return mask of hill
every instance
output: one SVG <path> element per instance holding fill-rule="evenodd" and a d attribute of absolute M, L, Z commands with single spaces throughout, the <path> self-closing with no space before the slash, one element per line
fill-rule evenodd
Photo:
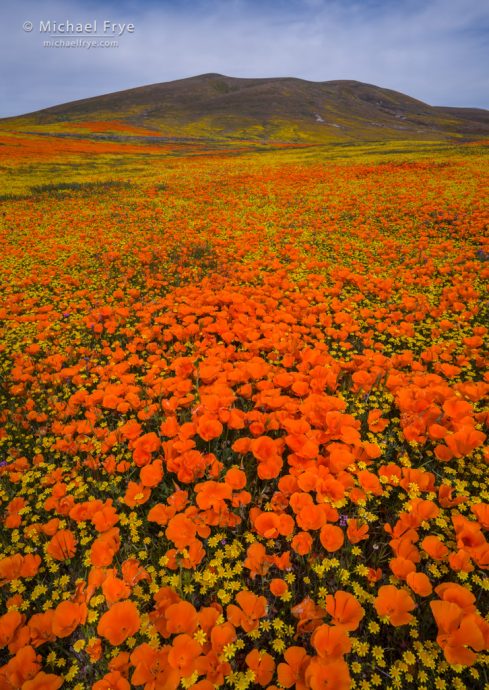
<path fill-rule="evenodd" d="M 136 88 L 59 105 L 18 117 L 0 120 L 0 128 L 39 132 L 49 132 L 106 137 L 127 135 L 148 137 L 242 139 L 312 143 L 334 141 L 373 141 L 389 139 L 414 139 L 423 140 L 488 138 L 489 134 L 489 111 L 469 108 L 435 107 L 398 92 L 361 82 L 346 80 L 314 82 L 293 78 L 236 78 L 215 74 L 204 75 Z"/>

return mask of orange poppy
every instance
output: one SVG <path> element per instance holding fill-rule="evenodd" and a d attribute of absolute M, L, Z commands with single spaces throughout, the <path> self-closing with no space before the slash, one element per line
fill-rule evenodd
<path fill-rule="evenodd" d="M 247 480 L 245 472 L 237 467 L 233 467 L 226 472 L 224 480 L 233 490 L 241 490 L 246 486 Z"/>
<path fill-rule="evenodd" d="M 355 597 L 347 592 L 339 590 L 334 595 L 327 595 L 325 609 L 331 616 L 335 624 L 342 626 L 349 631 L 355 631 L 359 626 L 360 622 L 365 615 L 365 611 Z"/>
<path fill-rule="evenodd" d="M 329 661 L 340 658 L 351 650 L 351 642 L 344 626 L 340 626 L 336 625 L 332 626 L 324 624 L 318 627 L 313 633 L 311 638 L 311 642 L 318 655 L 325 660 Z"/>
<path fill-rule="evenodd" d="M 128 586 L 132 587 L 142 580 L 152 580 L 149 574 L 136 558 L 127 558 L 122 564 L 121 568 L 123 580 Z"/>
<path fill-rule="evenodd" d="M 165 533 L 168 539 L 172 541 L 179 550 L 189 546 L 195 539 L 197 531 L 197 528 L 193 521 L 183 514 L 177 514 L 176 516 L 170 519 Z"/>
<path fill-rule="evenodd" d="M 4 666 L 0 668 L 0 687 L 10 690 L 14 688 L 21 688 L 26 681 L 32 679 L 41 670 L 41 656 L 36 654 L 36 652 L 32 646 L 28 645 L 18 650 L 13 658 Z M 2 684 L 2 679 L 6 684 Z"/>
<path fill-rule="evenodd" d="M 351 680 L 347 663 L 341 659 L 335 659 L 327 662 L 320 658 L 313 658 L 309 664 L 305 672 L 306 686 L 312 690 L 349 690 L 351 686 Z"/>
<path fill-rule="evenodd" d="M 407 574 L 406 581 L 409 587 L 417 594 L 424 597 L 428 596 L 432 593 L 433 589 L 430 581 L 428 577 L 423 573 L 419 573 L 414 571 Z"/>
<path fill-rule="evenodd" d="M 129 683 L 119 671 L 111 671 L 105 675 L 102 679 L 96 682 L 92 686 L 92 690 L 130 690 L 131 687 Z"/>
<path fill-rule="evenodd" d="M 258 542 L 255 542 L 249 546 L 247 550 L 247 556 L 243 563 L 244 567 L 250 570 L 250 575 L 252 579 L 255 579 L 256 575 L 266 575 L 266 574 L 270 568 L 273 561 L 272 557 L 268 556 L 264 546 Z"/>
<path fill-rule="evenodd" d="M 282 663 L 278 664 L 277 671 L 278 681 L 281 686 L 287 688 L 295 686 L 296 690 L 307 690 L 307 686 L 305 683 L 305 672 L 310 661 L 310 657 L 308 656 L 306 651 L 303 647 L 291 646 L 284 653 L 284 658 L 286 663 Z"/>
<path fill-rule="evenodd" d="M 219 625 L 213 625 L 210 635 L 211 646 L 213 651 L 219 656 L 221 655 L 225 646 L 235 641 L 237 636 L 234 626 L 231 623 L 227 622 Z M 203 627 L 201 621 L 200 625 Z"/>
<path fill-rule="evenodd" d="M 171 605 L 166 610 L 165 615 L 167 619 L 167 631 L 170 633 L 186 633 L 193 636 L 198 624 L 198 615 L 196 610 L 191 603 L 185 601 L 181 601 Z"/>
<path fill-rule="evenodd" d="M 160 484 L 163 478 L 163 466 L 161 460 L 156 460 L 142 467 L 140 471 L 140 482 L 142 486 L 152 488 Z"/>
<path fill-rule="evenodd" d="M 475 612 L 476 608 L 475 604 L 476 600 L 475 595 L 465 587 L 457 583 L 450 582 L 446 582 L 434 588 L 436 593 L 442 600 L 449 602 L 454 603 L 466 614 Z"/>
<path fill-rule="evenodd" d="M 16 610 L 11 610 L 0 617 L 0 648 L 4 647 L 10 644 L 18 630 L 23 623 L 25 618 L 21 613 Z"/>
<path fill-rule="evenodd" d="M 314 630 L 320 625 L 326 614 L 326 611 L 322 608 L 316 605 L 314 601 L 308 597 L 306 597 L 298 604 L 292 607 L 291 612 L 294 617 L 300 619 L 297 628 L 297 633 L 308 631 L 310 632 Z"/>
<path fill-rule="evenodd" d="M 445 657 L 450 664 L 458 664 L 469 666 L 475 662 L 477 656 L 473 650 L 478 651 L 484 649 L 484 638 L 478 625 L 476 616 L 472 614 L 465 615 L 457 604 L 447 601 L 434 601 L 429 604 L 438 627 L 437 641 L 444 651 Z"/>
<path fill-rule="evenodd" d="M 489 503 L 478 503 L 471 506 L 471 510 L 475 515 L 480 525 L 486 529 L 489 529 Z"/>
<path fill-rule="evenodd" d="M 223 426 L 219 420 L 209 416 L 203 415 L 198 419 L 197 426 L 197 432 L 200 437 L 205 441 L 210 441 L 221 436 L 223 430 Z"/>
<path fill-rule="evenodd" d="M 81 604 L 68 601 L 63 601 L 54 609 L 54 613 L 52 621 L 52 630 L 53 634 L 60 638 L 69 636 L 77 627 L 85 622 L 87 615 L 87 608 L 85 604 Z"/>
<path fill-rule="evenodd" d="M 37 647 L 47 642 L 54 641 L 56 638 L 52 628 L 54 615 L 54 610 L 50 609 L 43 613 L 33 615 L 29 620 L 27 624 L 30 634 L 30 641 L 33 646 Z"/>
<path fill-rule="evenodd" d="M 91 521 L 97 531 L 102 533 L 110 529 L 119 521 L 119 517 L 115 508 L 113 507 L 111 498 L 101 509 L 96 511 L 91 517 Z"/>
<path fill-rule="evenodd" d="M 295 524 L 293 519 L 290 515 L 283 513 L 279 515 L 273 512 L 262 512 L 254 521 L 254 526 L 258 534 L 269 539 L 277 538 L 279 535 L 286 536 L 292 534 Z"/>
<path fill-rule="evenodd" d="M 150 432 L 138 437 L 134 442 L 133 458 L 136 465 L 139 467 L 146 465 L 151 461 L 152 453 L 158 451 L 161 446 L 160 440 L 154 432 Z"/>
<path fill-rule="evenodd" d="M 349 541 L 352 545 L 359 543 L 359 542 L 368 538 L 369 531 L 369 527 L 367 523 L 362 524 L 356 519 L 354 518 L 349 520 L 346 533 Z"/>
<path fill-rule="evenodd" d="M 374 601 L 374 606 L 379 616 L 388 618 L 389 622 L 396 627 L 407 624 L 414 618 L 409 612 L 413 610 L 416 606 L 415 602 L 407 592 L 392 585 L 384 585 L 379 588 L 378 594 Z"/>
<path fill-rule="evenodd" d="M 327 524 L 322 527 L 320 534 L 320 541 L 324 548 L 329 552 L 334 552 L 341 548 L 344 542 L 344 534 L 341 528 L 335 525 Z"/>
<path fill-rule="evenodd" d="M 312 536 L 307 532 L 298 532 L 293 538 L 291 544 L 292 549 L 298 554 L 303 556 L 308 554 L 311 550 L 313 542 Z"/>
<path fill-rule="evenodd" d="M 118 646 L 128 638 L 135 634 L 139 629 L 141 623 L 137 607 L 131 600 L 115 603 L 107 612 L 103 614 L 98 623 L 97 629 L 97 633 L 108 640 L 114 646 Z"/>
<path fill-rule="evenodd" d="M 47 674 L 41 670 L 36 676 L 31 679 L 26 681 L 22 686 L 22 690 L 57 690 L 64 684 L 64 678 L 53 674 Z"/>
<path fill-rule="evenodd" d="M 283 460 L 279 453 L 277 444 L 274 440 L 267 436 L 260 436 L 251 441 L 250 446 L 251 452 L 258 461 L 258 467 L 257 472 L 260 479 L 272 479 L 278 476 L 283 466 Z"/>
<path fill-rule="evenodd" d="M 114 572 L 112 572 L 107 575 L 102 584 L 102 592 L 109 606 L 123 599 L 127 599 L 131 595 L 131 590 L 123 580 L 115 576 Z"/>
<path fill-rule="evenodd" d="M 89 658 L 92 663 L 96 663 L 102 656 L 102 641 L 98 638 L 92 638 L 88 643 L 85 650 Z"/>
<path fill-rule="evenodd" d="M 288 585 L 283 579 L 279 578 L 273 578 L 270 582 L 270 590 L 273 595 L 277 597 L 283 596 L 288 590 Z"/>
<path fill-rule="evenodd" d="M 144 504 L 149 500 L 151 494 L 151 490 L 149 487 L 137 482 L 129 481 L 124 497 L 124 503 L 131 508 Z"/>
<path fill-rule="evenodd" d="M 303 530 L 318 530 L 326 523 L 327 517 L 323 505 L 310 504 L 310 505 L 305 506 L 297 513 L 296 520 L 298 526 Z"/>
<path fill-rule="evenodd" d="M 76 552 L 76 540 L 72 530 L 64 529 L 57 532 L 50 541 L 47 546 L 47 552 L 53 559 L 61 561 L 72 559 Z"/>
<path fill-rule="evenodd" d="M 200 656 L 202 649 L 199 643 L 187 634 L 182 634 L 175 637 L 168 655 L 168 662 L 171 668 L 178 671 L 183 678 L 186 678 L 192 674 L 195 669 L 196 660 Z"/>
<path fill-rule="evenodd" d="M 232 490 L 229 484 L 212 481 L 207 481 L 196 485 L 195 490 L 197 494 L 196 499 L 197 505 L 203 510 L 212 510 L 219 512 L 226 509 L 226 505 L 225 501 L 232 499 Z"/>
<path fill-rule="evenodd" d="M 409 574 L 415 571 L 416 567 L 413 561 L 409 559 L 400 556 L 390 560 L 389 566 L 394 575 L 401 580 L 405 580 L 408 575 Z"/>
<path fill-rule="evenodd" d="M 430 535 L 425 538 L 421 543 L 421 547 L 429 556 L 435 560 L 442 560 L 448 555 L 449 551 L 445 544 L 436 536 Z"/>
<path fill-rule="evenodd" d="M 464 549 L 459 549 L 458 551 L 450 554 L 448 560 L 449 565 L 451 569 L 455 572 L 460 572 L 460 571 L 468 573 L 474 571 L 474 566 L 472 563 L 470 554 Z"/>
<path fill-rule="evenodd" d="M 272 656 L 266 652 L 261 652 L 256 648 L 247 654 L 245 661 L 248 667 L 254 674 L 254 682 L 263 687 L 265 687 L 272 679 L 275 669 L 275 662 Z"/>
<path fill-rule="evenodd" d="M 266 615 L 267 609 L 267 601 L 265 597 L 256 595 L 249 591 L 243 590 L 236 595 L 236 600 L 239 606 L 232 604 L 227 607 L 227 613 L 229 621 L 235 626 L 241 626 L 245 632 L 250 632 L 258 627 L 260 619 Z"/>
<path fill-rule="evenodd" d="M 91 546 L 90 553 L 91 564 L 94 566 L 99 567 L 107 566 L 111 564 L 115 555 L 119 551 L 120 545 L 120 533 L 118 528 L 113 527 L 102 533 L 99 537 L 95 539 Z"/>

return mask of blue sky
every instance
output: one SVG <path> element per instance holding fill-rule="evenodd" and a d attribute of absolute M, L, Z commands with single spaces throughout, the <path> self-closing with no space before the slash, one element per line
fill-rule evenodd
<path fill-rule="evenodd" d="M 102 1 L 64 0 L 19 0 L 15 3 L 3 3 L 0 12 L 0 116 L 14 115 L 69 101 L 138 86 L 212 72 L 244 77 L 294 76 L 315 81 L 354 79 L 401 91 L 434 105 L 489 107 L 489 0 L 179 0 L 175 1 L 139 0 Z M 134 24 L 134 32 L 117 37 L 106 31 L 104 40 L 118 40 L 118 47 L 46 47 L 42 44 L 53 37 L 40 31 L 40 21 L 63 22 L 68 20 L 76 24 L 97 21 L 99 34 L 104 21 Z M 23 31 L 23 23 L 31 21 L 32 31 Z"/>

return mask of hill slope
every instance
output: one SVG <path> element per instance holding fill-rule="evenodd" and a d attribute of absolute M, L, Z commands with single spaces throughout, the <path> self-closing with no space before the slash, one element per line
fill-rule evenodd
<path fill-rule="evenodd" d="M 398 92 L 355 81 L 312 82 L 294 78 L 247 79 L 229 77 L 217 74 L 206 74 L 190 78 L 136 88 L 59 105 L 22 116 L 0 120 L 0 127 L 29 131 L 82 132 L 101 133 L 121 133 L 177 137 L 202 137 L 314 142 L 345 140 L 479 138 L 489 137 L 489 111 L 469 108 L 434 107 Z"/>

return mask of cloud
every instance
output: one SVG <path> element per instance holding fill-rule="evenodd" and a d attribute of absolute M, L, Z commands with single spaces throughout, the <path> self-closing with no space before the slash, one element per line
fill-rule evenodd
<path fill-rule="evenodd" d="M 294 76 L 311 80 L 354 79 L 398 90 L 434 105 L 449 105 L 489 107 L 489 5 L 478 0 L 342 0 L 281 0 L 204 0 L 161 3 L 129 0 L 97 2 L 49 0 L 41 5 L 33 0 L 21 0 L 4 10 L 1 26 L 0 59 L 6 73 L 0 92 L 1 116 L 23 113 L 58 103 L 143 85 L 209 72 L 251 77 Z M 135 32 L 118 37 L 106 34 L 106 39 L 118 40 L 118 48 L 43 48 L 43 41 L 50 37 L 39 33 L 40 20 L 88 22 L 96 19 L 101 27 L 104 20 L 135 24 Z M 21 27 L 25 21 L 33 21 L 33 30 L 27 33 Z"/>

